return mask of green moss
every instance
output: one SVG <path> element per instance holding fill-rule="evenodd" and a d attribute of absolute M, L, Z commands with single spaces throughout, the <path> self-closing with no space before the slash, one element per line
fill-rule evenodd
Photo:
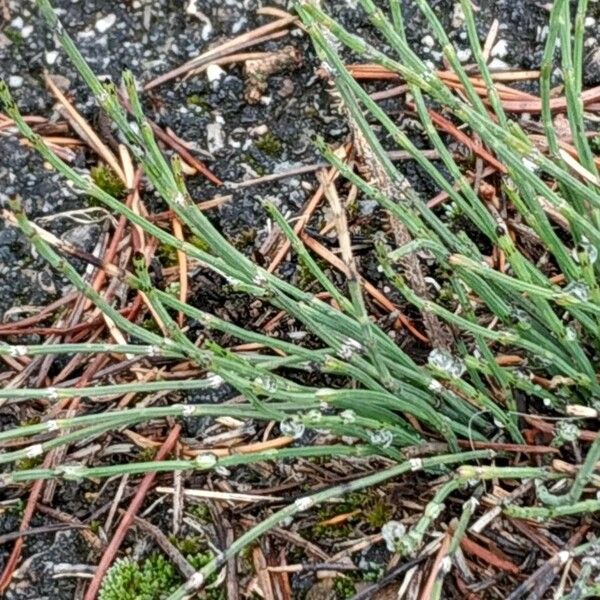
<path fill-rule="evenodd" d="M 188 242 L 204 252 L 208 252 L 210 249 L 210 245 L 203 239 L 195 235 L 191 235 L 187 240 Z"/>
<path fill-rule="evenodd" d="M 382 498 L 378 498 L 367 508 L 365 516 L 368 523 L 374 528 L 379 529 L 393 517 L 393 508 Z"/>
<path fill-rule="evenodd" d="M 321 525 L 317 524 L 311 527 L 310 532 L 305 536 L 310 540 L 333 539 L 339 539 L 351 537 L 353 530 L 350 524 L 329 525 Z"/>
<path fill-rule="evenodd" d="M 358 492 L 347 495 L 342 502 L 322 507 L 317 513 L 319 522 L 328 520 L 340 515 L 350 513 L 354 511 L 360 511 L 351 520 L 365 522 L 374 529 L 379 529 L 393 517 L 393 510 L 386 500 L 373 491 L 367 490 L 362 492 Z M 310 539 L 318 540 L 323 538 L 336 539 L 352 536 L 353 530 L 353 525 L 347 521 L 338 525 L 322 525 L 316 524 L 312 526 L 307 535 Z"/>
<path fill-rule="evenodd" d="M 24 458 L 16 462 L 15 465 L 16 470 L 21 471 L 34 469 L 41 464 L 41 457 L 31 457 L 29 458 Z"/>
<path fill-rule="evenodd" d="M 197 93 L 187 95 L 186 104 L 190 107 L 196 107 L 200 109 L 204 112 L 211 110 L 211 104 L 207 100 L 205 96 Z"/>
<path fill-rule="evenodd" d="M 174 566 L 160 554 L 153 554 L 141 563 L 136 563 L 129 559 L 118 559 L 104 577 L 99 595 L 99 600 L 158 600 L 166 597 L 176 589 L 180 582 L 180 578 L 177 573 Z"/>
<path fill-rule="evenodd" d="M 20 422 L 21 427 L 22 426 L 28 426 L 32 425 L 39 424 L 41 420 L 38 414 L 34 416 L 30 417 Z"/>
<path fill-rule="evenodd" d="M 333 590 L 335 594 L 337 600 L 345 600 L 353 597 L 356 593 L 356 587 L 354 583 L 351 579 L 344 577 L 337 577 L 334 582 L 333 586 Z"/>
<path fill-rule="evenodd" d="M 90 172 L 91 177 L 94 183 L 104 191 L 115 198 L 120 199 L 126 195 L 127 190 L 123 182 L 113 170 L 108 165 L 101 164 L 92 168 Z"/>
<path fill-rule="evenodd" d="M 283 149 L 281 141 L 275 136 L 271 132 L 267 132 L 259 138 L 254 143 L 255 147 L 268 156 L 275 157 L 280 155 Z"/>
<path fill-rule="evenodd" d="M 303 262 L 299 262 L 296 268 L 296 276 L 295 283 L 299 289 L 306 290 L 315 280 L 315 278 L 311 271 Z"/>
<path fill-rule="evenodd" d="M 97 535 L 99 534 L 101 529 L 101 525 L 100 521 L 94 520 L 93 520 L 89 522 L 89 527 L 91 532 Z"/>
<path fill-rule="evenodd" d="M 175 266 L 178 262 L 178 258 L 177 249 L 172 246 L 167 244 L 162 243 L 158 246 L 156 254 L 160 261 L 163 266 L 168 267 Z"/>
<path fill-rule="evenodd" d="M 7 26 L 3 31 L 4 35 L 14 44 L 17 46 L 21 46 L 24 42 L 24 38 L 19 30 L 11 26 Z"/>
<path fill-rule="evenodd" d="M 202 523 L 210 523 L 212 520 L 210 509 L 207 503 L 194 503 L 189 507 L 188 512 L 197 520 Z"/>
<path fill-rule="evenodd" d="M 160 328 L 154 319 L 150 318 L 149 318 L 142 320 L 141 326 L 148 331 L 158 334 L 162 334 Z"/>
<path fill-rule="evenodd" d="M 10 504 L 5 508 L 0 510 L 0 514 L 5 513 L 5 514 L 20 517 L 23 515 L 26 506 L 24 501 L 19 498 L 14 502 Z"/>
<path fill-rule="evenodd" d="M 185 556 L 196 555 L 206 548 L 206 544 L 203 539 L 198 536 L 191 536 L 183 538 L 180 538 L 176 536 L 170 536 L 170 542 Z"/>
<path fill-rule="evenodd" d="M 154 553 L 144 560 L 137 563 L 129 559 L 118 559 L 107 573 L 103 580 L 98 600 L 161 600 L 168 597 L 177 587 L 183 583 L 183 579 L 173 565 L 162 554 Z M 211 589 L 210 585 L 216 581 L 217 574 L 208 579 L 208 587 L 196 596 L 202 600 L 225 600 L 224 592 L 219 587 Z M 185 556 L 186 560 L 196 569 L 200 569 L 208 563 L 214 556 L 209 552 L 196 552 Z"/>
<path fill-rule="evenodd" d="M 240 160 L 250 166 L 255 172 L 258 176 L 262 176 L 266 174 L 266 170 L 258 161 L 255 157 L 248 153 L 242 153 L 240 156 Z"/>
<path fill-rule="evenodd" d="M 178 298 L 180 293 L 181 287 L 181 285 L 179 281 L 175 281 L 168 284 L 165 288 L 165 292 L 177 298 Z"/>
<path fill-rule="evenodd" d="M 138 462 L 148 462 L 153 461 L 155 457 L 158 449 L 155 447 L 148 447 L 141 450 L 138 455 Z"/>
<path fill-rule="evenodd" d="M 257 231 L 252 228 L 248 228 L 243 230 L 238 234 L 231 240 L 232 245 L 239 250 L 242 250 L 248 247 L 253 245 L 257 235 Z"/>
<path fill-rule="evenodd" d="M 316 280 L 313 274 L 303 261 L 299 261 L 296 268 L 294 284 L 299 288 L 303 290 L 307 290 L 309 286 L 315 282 Z M 323 272 L 327 273 L 330 269 L 330 265 L 324 260 L 319 258 L 314 259 Z"/>

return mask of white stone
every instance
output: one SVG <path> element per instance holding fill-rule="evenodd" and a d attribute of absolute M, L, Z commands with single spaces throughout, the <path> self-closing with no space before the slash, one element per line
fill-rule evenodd
<path fill-rule="evenodd" d="M 20 88 L 23 84 L 24 81 L 22 76 L 17 75 L 11 75 L 8 80 L 8 83 L 11 88 Z"/>
<path fill-rule="evenodd" d="M 503 58 L 507 55 L 508 51 L 508 45 L 506 40 L 501 39 L 494 45 L 491 51 L 491 56 L 494 57 Z"/>
<path fill-rule="evenodd" d="M 45 59 L 48 65 L 53 65 L 56 61 L 59 55 L 60 54 L 56 51 L 47 51 L 45 55 Z"/>
<path fill-rule="evenodd" d="M 214 87 L 221 79 L 225 75 L 225 71 L 217 64 L 208 64 L 206 71 L 207 78 L 210 84 Z"/>
<path fill-rule="evenodd" d="M 224 122 L 223 118 L 220 116 L 216 116 L 215 122 L 208 124 L 206 129 L 207 133 L 207 144 L 209 152 L 213 154 L 217 152 L 223 148 L 225 143 L 225 138 L 222 126 Z"/>
<path fill-rule="evenodd" d="M 432 36 L 430 35 L 426 35 L 422 38 L 421 42 L 422 40 L 423 45 L 430 48 L 434 46 L 434 40 Z"/>
<path fill-rule="evenodd" d="M 496 57 L 494 57 L 487 66 L 493 71 L 509 70 L 509 66 L 507 63 L 500 59 Z"/>
<path fill-rule="evenodd" d="M 31 446 L 26 449 L 26 456 L 29 458 L 34 458 L 39 456 L 43 454 L 43 446 L 40 444 L 36 444 L 32 446 Z"/>
<path fill-rule="evenodd" d="M 98 32 L 103 33 L 112 27 L 115 23 L 117 18 L 115 14 L 111 13 L 101 18 L 96 22 L 95 27 Z"/>
<path fill-rule="evenodd" d="M 460 62 L 466 62 L 471 56 L 471 50 L 468 48 L 464 48 L 466 49 L 461 49 L 457 50 L 457 58 L 458 58 Z"/>

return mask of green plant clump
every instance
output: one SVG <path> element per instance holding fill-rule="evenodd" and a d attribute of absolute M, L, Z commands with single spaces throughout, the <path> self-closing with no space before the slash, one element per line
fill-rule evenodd
<path fill-rule="evenodd" d="M 118 559 L 107 572 L 103 580 L 98 600 L 161 600 L 167 597 L 181 582 L 181 577 L 174 567 L 163 555 L 154 553 L 139 563 L 135 562 L 128 558 Z M 214 556 L 209 552 L 199 552 L 196 548 L 193 552 L 184 556 L 190 565 L 197 569 L 204 567 Z M 199 597 L 203 600 L 225 600 L 223 591 L 217 588 L 205 590 Z M 188 548 L 197 544 L 182 544 Z"/>
<path fill-rule="evenodd" d="M 124 197 L 127 191 L 125 185 L 118 175 L 108 166 L 104 164 L 100 164 L 90 169 L 90 174 L 93 181 L 101 190 L 114 197 L 119 199 Z"/>
<path fill-rule="evenodd" d="M 255 144 L 256 148 L 268 156 L 275 157 L 280 155 L 282 151 L 283 146 L 281 141 L 271 132 L 268 132 L 256 139 Z"/>
<path fill-rule="evenodd" d="M 227 281 L 227 290 L 269 305 L 310 334 L 306 345 L 242 326 L 179 299 L 152 282 L 145 256 L 135 255 L 126 269 L 104 268 L 132 293 L 141 294 L 161 327 L 158 331 L 130 320 L 95 290 L 69 262 L 68 247 L 30 222 L 17 198 L 3 214 L 29 238 L 36 252 L 113 323 L 127 342 L 1 344 L 0 354 L 15 357 L 60 354 L 119 354 L 189 363 L 200 376 L 142 382 L 133 373 L 120 374 L 119 383 L 55 388 L 6 387 L 0 390 L 0 401 L 7 403 L 146 395 L 177 390 L 212 390 L 226 383 L 237 390 L 245 402 L 183 405 L 169 395 L 160 403 L 142 401 L 123 409 L 107 403 L 105 410 L 0 431 L 2 486 L 47 479 L 79 480 L 163 471 L 207 471 L 258 462 L 328 457 L 350 467 L 356 457 L 385 458 L 387 466 L 366 473 L 357 467 L 356 478 L 306 495 L 271 513 L 216 556 L 199 562 L 199 572 L 172 592 L 169 600 L 183 600 L 205 585 L 231 559 L 269 531 L 326 502 L 421 471 L 439 477 L 421 517 L 407 531 L 403 523 L 388 521 L 382 529 L 388 549 L 409 558 L 417 555 L 452 498 L 470 496 L 489 480 L 536 481 L 533 491 L 502 507 L 511 518 L 549 519 L 600 511 L 600 500 L 591 492 L 600 455 L 600 436 L 591 442 L 581 434 L 586 419 L 598 419 L 600 324 L 600 181 L 583 101 L 583 59 L 588 1 L 554 0 L 539 77 L 540 119 L 533 129 L 510 112 L 511 104 L 501 97 L 484 55 L 470 0 L 460 0 L 466 38 L 479 72 L 475 86 L 428 0 L 413 1 L 443 51 L 454 82 L 450 87 L 407 43 L 404 2 L 359 0 L 358 6 L 377 34 L 365 39 L 346 29 L 313 0 L 297 1 L 296 10 L 332 83 L 351 130 L 358 161 L 345 161 L 320 138 L 315 144 L 346 185 L 319 178 L 336 229 L 344 286 L 336 285 L 273 202 L 263 206 L 315 283 L 306 291 L 253 262 L 217 229 L 190 198 L 179 159 L 167 162 L 143 113 L 134 74 L 125 72 L 122 87 L 132 112 L 126 114 L 114 85 L 98 81 L 47 0 L 37 0 L 40 11 L 105 113 L 115 124 L 145 178 L 190 234 L 206 242 L 202 247 L 180 240 L 130 209 L 119 197 L 124 191 L 104 172 L 89 177 L 65 163 L 23 119 L 5 83 L 0 83 L 0 101 L 19 133 L 71 185 L 168 248 L 180 251 Z M 278 422 L 280 432 L 296 442 L 288 447 L 222 457 L 206 453 L 193 458 L 147 462 L 68 464 L 19 471 L 20 461 L 141 423 L 184 417 L 229 417 L 244 421 Z M 370 261 L 377 262 L 381 286 L 410 307 L 415 323 L 394 311 L 393 320 L 405 327 L 395 338 L 373 318 L 351 244 L 341 193 L 350 183 L 362 197 L 378 202 L 390 225 L 375 233 Z M 347 70 L 348 57 L 391 71 L 409 87 L 415 112 L 437 158 L 432 162 Z M 576 443 L 583 460 L 572 472 L 557 471 L 553 453 L 538 454 L 538 462 L 515 461 L 527 452 L 522 397 L 538 416 L 567 421 L 572 426 L 555 430 Z M 484 201 L 435 126 L 434 110 L 440 110 L 485 150 L 485 162 L 493 165 L 498 183 L 493 200 Z M 389 146 L 408 155 L 461 215 L 459 220 L 431 207 L 390 158 Z M 551 92 L 556 65 L 562 75 L 571 149 L 567 152 L 555 129 Z M 448 553 L 450 563 L 477 507 L 467 500 Z M 575 586 L 593 598 L 600 569 L 590 560 Z M 144 566 L 123 565 L 121 590 L 143 578 Z M 260 352 L 234 352 L 212 340 L 211 336 L 260 347 Z M 203 326 L 202 336 L 178 326 L 174 314 L 181 313 Z M 569 559 L 598 552 L 594 539 L 570 550 Z M 256 145 L 263 152 L 281 152 L 281 141 L 267 138 Z M 443 576 L 436 579 L 431 600 L 442 598 Z M 501 451 L 469 449 L 501 441 Z M 374 509 L 377 524 L 387 518 L 384 506 Z M 407 330 L 420 341 L 406 344 Z"/>
<path fill-rule="evenodd" d="M 103 580 L 99 595 L 99 600 L 160 600 L 167 597 L 177 586 L 180 580 L 172 564 L 159 554 L 152 554 L 140 564 L 126 558 L 117 560 L 107 572 Z"/>

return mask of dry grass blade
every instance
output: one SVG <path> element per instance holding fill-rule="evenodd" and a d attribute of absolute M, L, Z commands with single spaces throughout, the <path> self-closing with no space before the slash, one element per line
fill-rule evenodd
<path fill-rule="evenodd" d="M 102 141 L 86 121 L 69 101 L 54 82 L 49 74 L 45 72 L 44 77 L 47 86 L 60 103 L 64 109 L 64 114 L 81 137 L 110 167 L 115 174 L 126 184 L 126 176 L 118 160 L 112 152 Z"/>
<path fill-rule="evenodd" d="M 187 489 L 182 490 L 183 495 L 192 498 L 196 498 L 218 500 L 229 502 L 253 503 L 260 502 L 279 502 L 283 499 L 276 496 L 252 494 L 229 492 L 222 492 L 211 490 Z M 155 489 L 159 493 L 175 494 L 175 489 L 171 487 L 159 487 Z"/>

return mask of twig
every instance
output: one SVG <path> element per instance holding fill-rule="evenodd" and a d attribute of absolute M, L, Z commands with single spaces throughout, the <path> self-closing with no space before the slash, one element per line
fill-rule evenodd
<path fill-rule="evenodd" d="M 193 498 L 198 498 L 218 500 L 222 501 L 250 503 L 255 502 L 280 502 L 282 498 L 275 496 L 227 492 L 222 492 L 211 490 L 189 489 L 182 489 L 183 495 Z M 157 487 L 156 492 L 163 493 L 174 494 L 176 490 L 172 487 Z"/>
<path fill-rule="evenodd" d="M 404 314 L 401 313 L 396 305 L 391 302 L 385 295 L 372 284 L 363 278 L 362 283 L 366 292 L 380 305 L 391 314 L 396 315 L 395 324 L 398 328 L 405 328 L 416 338 L 425 343 L 428 343 L 428 338 L 421 333 Z M 347 274 L 346 267 L 343 262 L 334 254 L 306 233 L 302 233 L 301 238 L 308 248 L 312 250 L 317 254 L 343 273 Z"/>
<path fill-rule="evenodd" d="M 240 35 L 206 52 L 178 67 L 148 82 L 144 87 L 146 91 L 182 75 L 192 70 L 200 67 L 217 59 L 255 44 L 263 37 L 273 32 L 277 31 L 286 27 L 295 21 L 296 17 L 289 15 L 257 28 L 249 32 Z"/>
<path fill-rule="evenodd" d="M 84 529 L 88 526 L 82 523 L 78 524 L 72 523 L 70 524 L 58 524 L 42 526 L 28 529 L 24 531 L 18 531 L 1 535 L 0 536 L 0 545 L 1 545 L 19 538 L 33 536 L 48 533 L 52 533 L 74 529 Z"/>
<path fill-rule="evenodd" d="M 195 571 L 194 567 L 188 562 L 178 549 L 174 546 L 160 529 L 143 518 L 135 515 L 132 522 L 145 532 L 151 535 L 159 546 L 176 566 L 183 576 L 187 578 L 191 576 Z M 125 519 L 126 511 L 120 510 L 120 512 Z"/>
<path fill-rule="evenodd" d="M 73 127 L 90 146 L 110 167 L 119 178 L 125 183 L 126 180 L 125 175 L 117 159 L 107 146 L 103 142 L 55 84 L 49 74 L 45 72 L 44 77 L 46 84 L 64 108 L 65 116 L 71 123 Z"/>

